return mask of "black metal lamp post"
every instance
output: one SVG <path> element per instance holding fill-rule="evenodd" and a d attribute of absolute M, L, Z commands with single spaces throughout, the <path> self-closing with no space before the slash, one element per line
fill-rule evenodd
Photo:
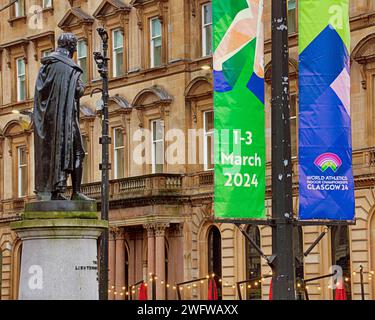
<path fill-rule="evenodd" d="M 272 264 L 274 277 L 273 278 L 273 298 L 276 300 L 295 300 L 295 261 L 293 249 L 293 227 L 292 178 L 290 120 L 289 119 L 289 54 L 288 39 L 287 16 L 287 0 L 272 0 L 272 217 L 275 223 L 272 234 L 272 241 L 273 253 L 275 258 Z"/>
<path fill-rule="evenodd" d="M 108 32 L 103 28 L 98 28 L 97 31 L 102 41 L 102 52 L 94 52 L 94 58 L 98 67 L 98 71 L 102 79 L 102 89 L 98 90 L 102 92 L 102 108 L 101 112 L 102 120 L 102 135 L 99 142 L 102 146 L 102 162 L 100 165 L 100 169 L 102 172 L 101 195 L 101 219 L 108 221 L 109 203 L 109 171 L 111 168 L 109 161 L 109 146 L 111 143 L 111 139 L 109 135 L 108 104 L 109 95 L 108 90 Z M 108 300 L 108 251 L 109 231 L 108 229 L 102 233 L 100 240 L 100 253 L 99 264 L 100 268 L 99 279 L 99 300 Z"/>

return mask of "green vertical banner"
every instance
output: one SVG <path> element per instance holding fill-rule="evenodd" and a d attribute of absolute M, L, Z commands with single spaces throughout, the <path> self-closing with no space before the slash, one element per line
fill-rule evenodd
<path fill-rule="evenodd" d="M 264 105 L 264 50 L 263 15 L 263 0 L 212 0 L 213 14 L 213 40 L 214 106 L 215 146 L 214 150 L 215 160 L 214 210 L 216 218 L 265 218 L 265 128 Z"/>

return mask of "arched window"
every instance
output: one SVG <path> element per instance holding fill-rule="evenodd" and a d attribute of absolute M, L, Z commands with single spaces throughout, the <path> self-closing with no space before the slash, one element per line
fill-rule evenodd
<path fill-rule="evenodd" d="M 331 237 L 332 259 L 332 264 L 340 266 L 342 269 L 343 281 L 346 277 L 350 279 L 351 274 L 350 261 L 350 254 L 349 235 L 349 231 L 348 226 L 336 226 L 331 229 Z M 351 300 L 351 285 L 350 281 L 344 281 L 348 301 Z"/>
<path fill-rule="evenodd" d="M 259 253 L 249 241 L 246 241 L 246 279 L 260 280 L 262 276 L 261 273 L 261 257 Z M 246 296 L 248 300 L 261 299 L 262 295 L 261 286 L 252 281 L 252 282 L 248 283 L 246 287 L 247 288 L 246 292 Z M 260 246 L 260 229 L 256 226 L 248 226 L 247 232 L 251 238 L 255 241 L 258 246 Z"/>
<path fill-rule="evenodd" d="M 221 236 L 220 232 L 218 228 L 214 226 L 212 226 L 209 231 L 208 236 L 208 270 L 209 274 L 214 273 L 218 292 L 218 299 L 221 300 L 222 298 L 222 293 L 221 282 L 217 281 L 222 278 L 221 247 Z"/>

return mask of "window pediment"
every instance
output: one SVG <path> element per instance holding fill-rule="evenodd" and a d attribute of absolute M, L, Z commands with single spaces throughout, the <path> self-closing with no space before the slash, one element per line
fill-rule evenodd
<path fill-rule="evenodd" d="M 19 39 L 2 45 L 2 49 L 5 50 L 7 64 L 9 69 L 11 67 L 12 61 L 12 57 L 16 54 L 21 54 L 24 58 L 26 64 L 27 62 L 27 48 L 29 44 L 29 40 L 27 39 Z"/>
<path fill-rule="evenodd" d="M 121 13 L 129 13 L 132 7 L 120 0 L 104 0 L 96 10 L 93 14 L 94 17 L 98 19 L 103 19 L 108 17 L 114 15 Z"/>
<path fill-rule="evenodd" d="M 132 109 L 129 102 L 123 97 L 119 95 L 116 95 L 109 97 L 109 99 L 110 113 L 129 113 L 133 110 Z"/>
<path fill-rule="evenodd" d="M 83 24 L 90 24 L 90 25 L 94 22 L 94 18 L 90 15 L 84 12 L 82 9 L 78 8 L 71 8 L 65 15 L 59 23 L 57 26 L 63 30 L 67 30 L 75 27 L 79 27 Z"/>
<path fill-rule="evenodd" d="M 137 22 L 139 29 L 143 30 L 143 26 L 145 22 L 144 18 L 146 11 L 153 10 L 155 10 L 152 8 L 156 8 L 157 16 L 162 24 L 164 20 L 165 20 L 167 12 L 167 4 L 169 0 L 134 0 L 130 3 L 136 10 L 137 18 L 138 22 Z"/>
<path fill-rule="evenodd" d="M 353 51 L 352 54 L 353 59 L 359 63 L 360 64 L 368 64 L 366 63 L 375 61 L 375 33 L 373 33 L 361 40 Z"/>
<path fill-rule="evenodd" d="M 4 127 L 3 132 L 3 136 L 6 138 L 12 138 L 21 135 L 30 131 L 32 126 L 31 122 L 25 120 L 21 120 L 17 121 L 18 120 L 12 120 Z"/>
<path fill-rule="evenodd" d="M 212 95 L 213 90 L 212 85 L 209 80 L 205 77 L 197 77 L 191 81 L 185 90 L 184 96 L 185 95 L 186 100 L 203 99 L 209 97 L 213 96 Z"/>
<path fill-rule="evenodd" d="M 158 115 L 163 120 L 169 113 L 169 106 L 172 101 L 172 98 L 166 90 L 158 85 L 155 85 L 151 87 L 144 89 L 137 94 L 133 101 L 132 106 L 134 108 L 137 110 L 137 114 L 139 121 L 139 127 L 143 129 L 145 122 L 145 113 L 153 113 Z"/>
<path fill-rule="evenodd" d="M 162 104 L 170 104 L 172 100 L 172 98 L 166 90 L 159 86 L 155 85 L 151 87 L 144 89 L 140 92 L 137 95 L 134 99 L 132 105 L 136 108 L 144 108 L 150 106 L 152 106 Z"/>
<path fill-rule="evenodd" d="M 367 70 L 375 68 L 375 33 L 374 33 L 367 36 L 359 42 L 355 48 L 352 52 L 351 57 L 351 63 L 354 59 L 360 66 L 360 70 L 362 78 L 361 83 L 363 89 L 366 90 L 367 88 Z"/>

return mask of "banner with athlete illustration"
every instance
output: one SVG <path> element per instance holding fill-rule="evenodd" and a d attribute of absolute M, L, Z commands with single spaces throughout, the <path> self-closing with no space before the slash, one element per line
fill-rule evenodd
<path fill-rule="evenodd" d="M 214 110 L 215 144 L 214 150 L 215 164 L 214 210 L 216 218 L 265 218 L 265 139 L 264 96 L 264 46 L 263 23 L 263 0 L 212 0 L 213 14 L 213 36 Z"/>
<path fill-rule="evenodd" d="M 299 0 L 299 7 L 299 153 L 299 219 L 308 219 L 353 220 L 355 211 L 354 194 L 354 184 L 352 170 L 352 152 L 350 106 L 350 54 L 349 0 Z"/>

